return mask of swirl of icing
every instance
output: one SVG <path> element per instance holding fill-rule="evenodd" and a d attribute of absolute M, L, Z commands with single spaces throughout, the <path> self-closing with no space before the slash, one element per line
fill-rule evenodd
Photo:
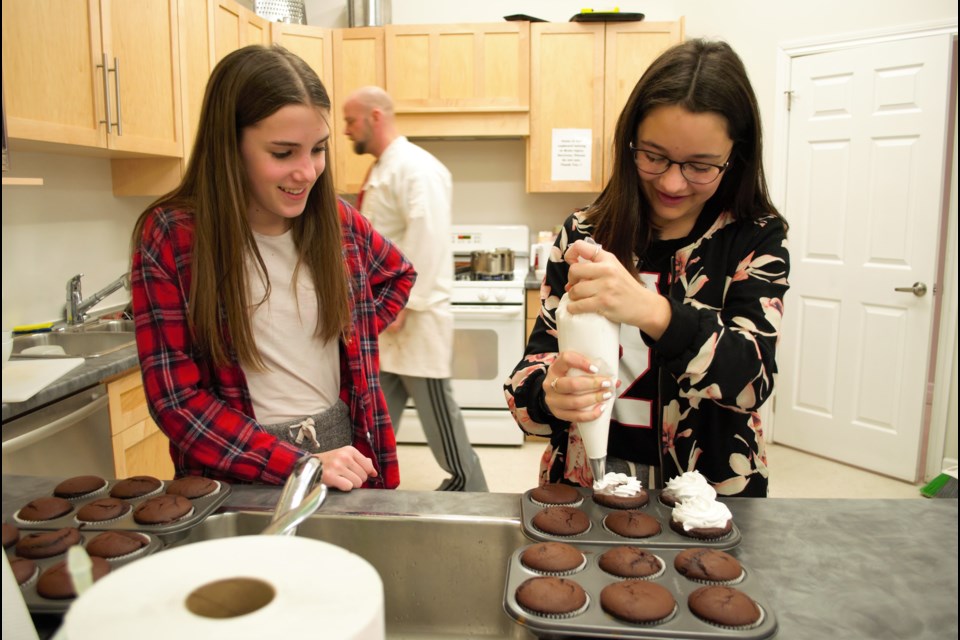
<path fill-rule="evenodd" d="M 715 500 L 717 496 L 716 490 L 709 484 L 704 476 L 697 471 L 693 470 L 673 478 L 666 482 L 664 490 L 672 494 L 677 501 L 681 502 L 691 497 L 701 497 L 710 500 Z"/>
<path fill-rule="evenodd" d="M 599 480 L 595 480 L 594 485 L 594 490 L 596 491 L 623 497 L 632 497 L 638 495 L 642 490 L 642 482 L 637 478 L 621 473 L 608 472 Z"/>
<path fill-rule="evenodd" d="M 724 527 L 728 521 L 732 519 L 732 514 L 726 505 L 718 501 L 696 496 L 685 499 L 672 509 L 672 519 L 682 525 L 685 531 L 704 528 L 717 528 Z"/>

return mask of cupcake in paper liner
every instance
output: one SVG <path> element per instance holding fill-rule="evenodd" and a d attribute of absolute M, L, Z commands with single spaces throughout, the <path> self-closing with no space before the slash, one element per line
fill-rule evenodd
<path fill-rule="evenodd" d="M 179 495 L 192 500 L 211 497 L 217 495 L 221 489 L 221 482 L 212 479 L 200 476 L 187 476 L 172 481 L 167 484 L 165 491 L 166 494 Z"/>
<path fill-rule="evenodd" d="M 122 499 L 138 499 L 153 496 L 161 492 L 163 488 L 163 482 L 152 476 L 142 475 L 140 476 L 134 476 L 120 480 L 114 484 L 110 490 L 110 497 Z"/>
<path fill-rule="evenodd" d="M 179 495 L 164 494 L 151 497 L 140 503 L 134 510 L 134 521 L 141 525 L 154 525 L 161 526 L 174 524 L 193 515 L 195 511 L 191 500 Z"/>
<path fill-rule="evenodd" d="M 95 536 L 85 545 L 85 549 L 91 557 L 101 557 L 109 561 L 124 561 L 140 555 L 144 553 L 150 541 L 146 535 L 137 532 L 116 530 L 118 531 L 105 531 Z"/>
<path fill-rule="evenodd" d="M 671 510 L 670 526 L 673 531 L 687 537 L 706 540 L 719 540 L 731 533 L 732 529 L 732 514 L 726 505 L 716 500 L 711 500 L 701 497 L 690 497 L 679 503 Z"/>
<path fill-rule="evenodd" d="M 556 506 L 562 506 L 579 507 L 583 502 L 583 497 L 580 493 L 574 486 L 562 483 L 548 483 L 531 490 L 529 496 L 530 500 L 536 504 L 543 507 Z"/>
<path fill-rule="evenodd" d="M 665 573 L 665 564 L 660 557 L 644 549 L 633 546 L 616 546 L 605 551 L 598 559 L 598 565 L 601 570 L 610 575 L 622 579 L 633 579 L 650 580 L 658 578 Z"/>
<path fill-rule="evenodd" d="M 755 628 L 762 624 L 765 616 L 763 609 L 751 598 L 744 592 L 731 586 L 715 585 L 700 587 L 688 595 L 688 606 L 691 612 L 700 619 L 719 628 L 737 631 Z"/>
<path fill-rule="evenodd" d="M 70 500 L 83 499 L 88 499 L 101 494 L 105 491 L 109 484 L 107 480 L 101 477 L 93 475 L 86 475 L 82 476 L 75 476 L 62 481 L 53 489 L 53 496 Z"/>
<path fill-rule="evenodd" d="M 114 522 L 131 512 L 132 506 L 125 501 L 117 498 L 104 497 L 92 500 L 79 508 L 74 517 L 79 526 L 94 524 L 99 525 Z"/>
<path fill-rule="evenodd" d="M 745 576 L 745 572 L 742 566 L 736 558 L 722 550 L 698 547 L 681 550 L 674 558 L 674 567 L 677 572 L 689 580 L 702 584 L 723 585 L 731 585 L 741 583 Z"/>
<path fill-rule="evenodd" d="M 718 497 L 716 491 L 709 483 L 703 475 L 695 470 L 686 472 L 667 481 L 660 493 L 659 499 L 664 505 L 672 507 L 687 498 L 698 497 L 714 500 Z"/>
<path fill-rule="evenodd" d="M 596 504 L 613 509 L 639 509 L 647 505 L 649 501 L 649 493 L 642 487 L 642 483 L 638 478 L 622 473 L 610 472 L 594 482 L 592 499 Z"/>
<path fill-rule="evenodd" d="M 625 580 L 605 586 L 601 591 L 600 600 L 603 610 L 619 620 L 638 625 L 659 625 L 671 620 L 678 610 L 676 600 L 669 590 L 657 583 L 643 580 Z"/>
<path fill-rule="evenodd" d="M 580 508 L 561 506 L 545 507 L 535 515 L 531 521 L 534 527 L 543 533 L 554 536 L 570 538 L 584 534 L 592 527 L 589 518 Z"/>
<path fill-rule="evenodd" d="M 10 566 L 18 585 L 22 588 L 28 587 L 35 582 L 39 573 L 38 565 L 32 559 L 17 557 L 13 557 L 9 559 L 10 561 Z"/>
<path fill-rule="evenodd" d="M 583 613 L 589 605 L 589 599 L 587 593 L 576 581 L 566 578 L 550 576 L 529 578 L 518 586 L 515 592 L 515 597 L 518 605 L 525 611 L 531 614 L 546 618 L 557 619 L 563 619 L 570 618 Z"/>
<path fill-rule="evenodd" d="M 22 523 L 42 523 L 51 521 L 69 514 L 74 510 L 74 505 L 64 498 L 54 497 L 40 497 L 29 502 L 18 510 L 14 515 L 14 519 Z"/>
<path fill-rule="evenodd" d="M 527 547 L 519 556 L 520 563 L 528 570 L 547 576 L 562 576 L 571 575 L 580 571 L 586 566 L 586 558 L 582 552 L 574 546 L 561 542 L 540 542 Z"/>

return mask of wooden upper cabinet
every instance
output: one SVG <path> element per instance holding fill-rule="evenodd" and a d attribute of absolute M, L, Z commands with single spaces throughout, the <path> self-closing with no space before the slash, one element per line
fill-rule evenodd
<path fill-rule="evenodd" d="M 372 155 L 358 155 L 354 152 L 352 142 L 344 135 L 343 116 L 343 103 L 354 90 L 364 86 L 374 86 L 385 87 L 384 27 L 364 27 L 333 30 L 333 94 L 335 130 L 334 177 L 336 187 L 339 192 L 353 194 L 358 193 L 374 159 Z"/>
<path fill-rule="evenodd" d="M 267 45 L 271 42 L 270 27 L 270 22 L 256 14 L 234 0 L 209 0 L 212 17 L 215 63 L 227 54 L 246 45 L 255 44 Z"/>
<path fill-rule="evenodd" d="M 123 154 L 180 157 L 183 151 L 180 99 L 177 0 L 140 0 L 133 2 L 102 0 L 3 0 L 3 78 L 6 101 L 7 130 L 9 138 L 35 142 L 95 147 Z M 38 146 L 39 150 L 57 150 L 57 146 Z"/>
<path fill-rule="evenodd" d="M 621 110 L 641 75 L 660 52 L 683 39 L 683 20 L 678 22 L 538 23 L 531 26 L 531 120 L 527 151 L 527 190 L 531 192 L 600 192 L 611 174 L 613 133 Z"/>
<path fill-rule="evenodd" d="M 386 88 L 395 102 L 399 127 L 404 134 L 414 136 L 443 135 L 457 136 L 490 135 L 527 135 L 529 131 L 530 81 L 530 25 L 526 22 L 506 22 L 493 24 L 389 25 L 385 28 Z"/>

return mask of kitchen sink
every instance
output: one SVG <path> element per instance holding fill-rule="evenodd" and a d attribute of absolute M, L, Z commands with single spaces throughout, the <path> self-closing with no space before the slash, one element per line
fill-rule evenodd
<path fill-rule="evenodd" d="M 514 550 L 528 543 L 518 522 L 501 519 L 457 516 L 333 515 L 319 513 L 299 524 L 296 535 L 335 544 L 364 558 L 376 568 L 383 582 L 385 594 L 386 633 L 388 638 L 456 638 L 473 637 L 530 639 L 534 637 L 505 613 L 503 603 L 508 561 Z M 211 515 L 174 546 L 230 536 L 258 534 L 270 523 L 273 514 L 241 511 Z"/>
<path fill-rule="evenodd" d="M 112 320 L 102 320 L 82 325 L 76 329 L 70 331 L 76 331 L 84 333 L 133 333 L 135 330 L 135 321 L 127 319 L 114 319 Z"/>
<path fill-rule="evenodd" d="M 11 356 L 26 358 L 61 358 L 76 357 L 91 358 L 101 356 L 135 344 L 135 337 L 134 333 L 117 329 L 89 330 L 37 333 L 14 337 Z"/>

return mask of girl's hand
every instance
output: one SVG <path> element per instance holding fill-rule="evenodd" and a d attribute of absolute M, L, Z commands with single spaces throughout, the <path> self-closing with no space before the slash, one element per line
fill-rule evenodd
<path fill-rule="evenodd" d="M 343 491 L 347 491 L 361 487 L 368 478 L 378 476 L 372 461 L 352 446 L 347 446 L 313 455 L 320 459 L 323 465 L 321 481 L 329 487 Z"/>
<path fill-rule="evenodd" d="M 571 351 L 558 353 L 557 359 L 551 364 L 543 381 L 544 401 L 551 414 L 562 420 L 578 423 L 595 419 L 599 417 L 606 402 L 613 400 L 614 382 L 610 377 L 596 375 L 597 369 L 581 354 Z M 579 369 L 589 375 L 570 375 L 572 369 Z"/>

